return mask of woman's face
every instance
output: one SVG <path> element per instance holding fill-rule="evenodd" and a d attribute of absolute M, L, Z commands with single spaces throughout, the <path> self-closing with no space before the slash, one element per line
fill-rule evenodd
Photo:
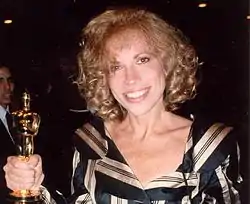
<path fill-rule="evenodd" d="M 119 35 L 115 35 L 107 42 L 106 47 L 109 58 L 110 65 L 109 66 L 109 78 L 108 80 L 111 92 L 116 100 L 131 114 L 138 116 L 145 114 L 157 107 L 163 107 L 163 93 L 165 89 L 165 80 L 163 66 L 159 56 L 157 56 L 149 46 L 145 39 L 145 36 L 135 31 L 131 31 L 126 31 Z"/>

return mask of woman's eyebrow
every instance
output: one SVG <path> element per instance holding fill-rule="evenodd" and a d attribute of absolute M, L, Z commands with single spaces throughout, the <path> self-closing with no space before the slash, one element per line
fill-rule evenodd
<path fill-rule="evenodd" d="M 153 53 L 148 51 L 145 51 L 141 52 L 135 55 L 134 58 L 135 59 L 139 57 L 141 55 L 149 55 L 149 56 L 153 55 Z"/>

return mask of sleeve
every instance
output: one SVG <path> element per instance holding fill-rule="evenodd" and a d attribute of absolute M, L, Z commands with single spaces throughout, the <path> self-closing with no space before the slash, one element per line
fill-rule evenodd
<path fill-rule="evenodd" d="M 230 152 L 229 153 L 216 169 L 207 173 L 205 177 L 209 178 L 208 181 L 207 185 L 203 193 L 203 197 L 206 202 L 204 203 L 208 203 L 229 204 L 239 204 L 241 203 L 239 194 L 240 184 L 242 183 L 242 179 L 239 173 L 239 164 L 240 154 L 238 145 L 235 141 L 235 143 L 231 145 L 227 144 L 230 150 Z"/>
<path fill-rule="evenodd" d="M 96 161 L 106 155 L 107 151 L 107 142 L 99 131 L 100 127 L 96 127 L 89 123 L 86 123 L 80 128 L 76 130 L 73 140 L 75 148 L 72 163 L 71 191 L 71 195 L 66 199 L 61 195 L 57 200 L 58 195 L 58 191 L 56 196 L 52 195 L 50 189 L 48 194 L 48 190 L 44 189 L 44 196 L 48 201 L 52 203 L 63 204 L 63 203 L 72 204 L 80 203 L 85 204 L 96 204 L 95 195 L 95 187 L 96 181 L 94 175 Z M 103 125 L 103 123 L 99 121 L 99 125 Z"/>
<path fill-rule="evenodd" d="M 80 154 L 76 149 L 74 155 L 73 160 L 73 173 L 71 181 L 71 194 L 72 195 L 67 198 L 66 198 L 58 191 L 49 191 L 46 187 L 42 186 L 41 189 L 42 195 L 42 199 L 45 204 L 73 204 L 78 203 L 87 204 L 91 204 L 93 203 L 89 193 L 88 192 L 84 184 L 83 171 L 83 165 L 84 165 L 80 157 Z"/>
<path fill-rule="evenodd" d="M 73 173 L 71 181 L 71 191 L 72 195 L 67 199 L 67 202 L 71 204 L 76 203 L 91 204 L 93 203 L 90 195 L 88 191 L 85 186 L 84 181 L 84 174 L 83 170 L 87 168 L 84 166 L 86 162 L 83 162 L 83 158 L 82 158 L 80 153 L 79 153 L 76 148 L 73 159 Z"/>

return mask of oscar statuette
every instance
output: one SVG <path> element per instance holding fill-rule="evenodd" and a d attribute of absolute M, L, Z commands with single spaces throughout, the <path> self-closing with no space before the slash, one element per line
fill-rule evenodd
<path fill-rule="evenodd" d="M 22 98 L 23 106 L 21 110 L 16 111 L 12 113 L 13 120 L 13 124 L 12 131 L 14 135 L 15 139 L 15 143 L 17 150 L 17 154 L 20 158 L 20 159 L 24 161 L 28 161 L 30 156 L 34 153 L 34 136 L 37 135 L 40 123 L 40 117 L 37 113 L 30 111 L 30 103 L 31 99 L 29 94 L 26 92 L 24 92 Z M 36 203 L 40 203 L 41 199 L 41 195 L 39 191 L 27 190 L 23 189 L 23 190 L 12 191 L 9 195 L 8 200 L 15 204 Z"/>

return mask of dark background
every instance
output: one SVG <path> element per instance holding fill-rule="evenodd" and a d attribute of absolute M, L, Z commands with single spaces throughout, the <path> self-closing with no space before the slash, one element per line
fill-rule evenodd
<path fill-rule="evenodd" d="M 197 8 L 201 1 L 187 0 L 120 1 L 94 0 L 89 1 L 77 0 L 43 1 L 35 0 L 0 0 L 0 56 L 9 63 L 16 73 L 17 88 L 24 87 L 37 96 L 45 93 L 49 82 L 57 85 L 62 83 L 67 87 L 59 88 L 59 95 L 63 95 L 64 101 L 61 103 L 67 103 L 75 109 L 82 105 L 67 99 L 67 93 L 72 91 L 65 91 L 69 85 L 65 85 L 65 80 L 74 73 L 75 53 L 78 47 L 80 31 L 89 19 L 111 5 L 136 5 L 145 6 L 151 10 L 156 12 L 183 31 L 191 40 L 198 52 L 200 61 L 205 62 L 199 72 L 201 83 L 198 90 L 198 96 L 188 107 L 189 112 L 201 112 L 215 118 L 232 122 L 239 122 L 248 116 L 248 92 L 249 38 L 249 22 L 247 18 L 249 5 L 247 0 L 212 0 L 204 1 L 209 5 L 205 8 Z M 13 19 L 13 24 L 3 24 L 3 19 Z"/>
<path fill-rule="evenodd" d="M 174 25 L 178 27 L 188 36 L 198 52 L 200 61 L 204 63 L 197 74 L 201 81 L 196 99 L 185 104 L 180 112 L 184 114 L 201 114 L 212 119 L 225 122 L 241 128 L 239 136 L 245 166 L 247 166 L 248 154 L 248 123 L 249 101 L 249 21 L 246 16 L 249 15 L 249 2 L 245 0 L 210 0 L 204 1 L 208 4 L 206 8 L 199 8 L 198 4 L 202 1 L 194 0 L 146 0 L 142 1 L 136 0 L 126 1 L 88 0 L 49 0 L 0 0 L 0 60 L 5 61 L 13 70 L 16 86 L 16 101 L 18 106 L 20 93 L 26 88 L 32 95 L 32 100 L 33 109 L 40 113 L 43 121 L 40 133 L 40 151 L 52 160 L 48 166 L 61 166 L 57 156 L 64 156 L 66 163 L 70 161 L 71 152 L 69 136 L 74 128 L 84 120 L 86 114 L 72 114 L 68 109 L 85 109 L 85 104 L 72 84 L 76 71 L 76 63 L 75 56 L 79 47 L 80 33 L 82 27 L 95 15 L 112 5 L 135 5 L 144 6 L 160 15 Z M 61 175 L 71 176 L 64 167 L 59 171 L 56 169 L 51 178 Z M 2 22 L 6 19 L 12 19 L 14 23 L 6 25 Z M 62 190 L 65 184 L 61 182 Z"/>

